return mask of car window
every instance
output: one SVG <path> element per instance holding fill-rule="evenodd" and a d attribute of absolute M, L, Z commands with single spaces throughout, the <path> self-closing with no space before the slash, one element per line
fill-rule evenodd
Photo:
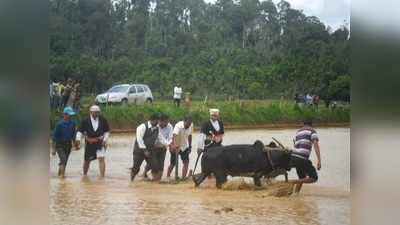
<path fill-rule="evenodd" d="M 138 86 L 138 91 L 137 89 L 138 93 L 140 93 L 144 92 L 144 90 L 142 86 Z"/>
<path fill-rule="evenodd" d="M 144 89 L 147 93 L 149 90 L 149 88 L 147 86 L 143 86 Z"/>
<path fill-rule="evenodd" d="M 136 93 L 136 89 L 135 86 L 132 86 L 129 91 L 129 93 Z"/>
<path fill-rule="evenodd" d="M 129 87 L 130 86 L 115 86 L 113 87 L 106 92 L 110 93 L 122 93 L 127 91 Z"/>

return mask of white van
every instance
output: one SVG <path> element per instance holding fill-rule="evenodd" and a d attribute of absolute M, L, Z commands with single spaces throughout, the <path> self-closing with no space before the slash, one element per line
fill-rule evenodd
<path fill-rule="evenodd" d="M 147 85 L 141 84 L 123 84 L 119 85 L 116 85 L 112 87 L 104 93 L 97 95 L 95 100 L 97 104 L 114 103 L 119 103 L 126 104 L 131 103 L 135 104 L 152 103 L 154 99 L 152 93 L 150 89 Z"/>

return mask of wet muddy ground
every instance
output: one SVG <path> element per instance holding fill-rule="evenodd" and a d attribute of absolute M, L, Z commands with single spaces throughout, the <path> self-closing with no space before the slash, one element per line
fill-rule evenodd
<path fill-rule="evenodd" d="M 83 160 L 83 150 L 72 152 L 67 169 L 67 176 L 64 180 L 56 177 L 58 159 L 54 156 L 50 161 L 49 196 L 49 206 L 50 224 L 70 225 L 97 224 L 117 225 L 138 224 L 251 224 L 350 224 L 350 128 L 323 128 L 317 129 L 320 138 L 322 159 L 322 169 L 319 173 L 319 182 L 312 185 L 305 185 L 300 195 L 286 195 L 290 187 L 277 181 L 272 185 L 264 185 L 261 190 L 255 188 L 250 179 L 242 178 L 231 178 L 221 191 L 216 189 L 214 179 L 206 180 L 199 188 L 195 188 L 190 180 L 177 184 L 165 183 L 161 184 L 148 182 L 139 177 L 133 183 L 129 182 L 129 168 L 132 164 L 132 155 L 133 135 L 120 135 L 112 137 L 108 153 L 106 157 L 107 169 L 105 179 L 99 179 L 97 162 L 92 163 L 88 178 L 82 178 L 81 171 Z M 224 145 L 235 144 L 252 143 L 258 139 L 268 144 L 272 136 L 289 146 L 295 132 L 294 128 L 284 130 L 227 130 L 224 141 Z M 196 154 L 194 150 L 191 155 L 190 169 L 196 160 Z M 294 169 L 290 173 L 290 178 L 296 178 Z M 169 162 L 169 153 L 167 153 L 165 167 Z M 316 155 L 311 155 L 314 163 Z M 193 137 L 195 143 L 197 134 Z"/>

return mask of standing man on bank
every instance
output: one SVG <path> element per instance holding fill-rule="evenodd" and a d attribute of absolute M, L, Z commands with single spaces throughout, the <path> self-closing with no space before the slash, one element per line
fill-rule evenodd
<path fill-rule="evenodd" d="M 98 159 L 99 164 L 100 176 L 102 178 L 104 178 L 106 165 L 105 164 L 105 157 L 107 146 L 107 142 L 109 138 L 110 133 L 110 129 L 107 121 L 104 117 L 100 115 L 100 107 L 96 105 L 92 105 L 90 108 L 90 116 L 82 121 L 78 130 L 76 137 L 77 145 L 80 146 L 80 141 L 83 135 L 85 138 L 85 149 L 83 169 L 83 175 L 86 176 L 90 166 L 91 161 Z"/>
<path fill-rule="evenodd" d="M 318 174 L 309 157 L 311 153 L 313 146 L 317 157 L 317 169 L 320 170 L 321 168 L 320 148 L 319 143 L 319 139 L 317 133 L 312 126 L 312 120 L 308 118 L 303 121 L 304 126 L 298 130 L 294 139 L 294 149 L 292 153 L 290 163 L 291 167 L 295 167 L 299 178 L 298 180 L 291 180 L 292 183 L 296 184 L 295 189 L 295 193 L 299 193 L 302 187 L 302 183 L 315 183 L 318 179 Z"/>
<path fill-rule="evenodd" d="M 53 82 L 53 94 L 54 102 L 53 109 L 58 110 L 60 109 L 61 103 L 61 87 L 60 83 Z"/>
<path fill-rule="evenodd" d="M 224 132 L 224 126 L 222 122 L 219 118 L 219 110 L 217 109 L 209 109 L 210 119 L 204 123 L 203 124 L 200 131 L 198 142 L 198 154 L 212 147 L 219 146 L 223 145 L 222 144 Z"/>
<path fill-rule="evenodd" d="M 72 145 L 75 139 L 76 128 L 75 123 L 71 120 L 71 116 L 75 115 L 75 113 L 71 107 L 65 107 L 63 113 L 63 118 L 56 124 L 53 135 L 53 150 L 52 154 L 55 155 L 56 151 L 60 161 L 59 164 L 58 176 L 61 178 L 65 178 L 65 173 L 66 167 L 70 153 L 71 153 Z"/>
<path fill-rule="evenodd" d="M 65 88 L 65 87 L 62 81 L 59 81 L 58 86 L 58 108 L 56 109 L 61 110 L 63 106 L 63 95 Z"/>
<path fill-rule="evenodd" d="M 177 153 L 179 157 L 180 156 L 183 163 L 182 174 L 182 179 L 185 179 L 188 171 L 189 161 L 189 156 L 191 151 L 192 145 L 192 141 L 193 125 L 191 116 L 185 116 L 184 120 L 178 122 L 175 126 L 173 130 L 173 138 L 170 150 L 171 156 L 170 160 L 170 164 L 167 173 L 167 178 L 170 179 L 170 175 L 178 160 Z"/>
<path fill-rule="evenodd" d="M 182 94 L 182 88 L 181 88 L 179 83 L 177 83 L 177 84 L 174 88 L 174 96 L 173 94 L 174 104 L 178 107 L 180 107 L 180 105 Z"/>

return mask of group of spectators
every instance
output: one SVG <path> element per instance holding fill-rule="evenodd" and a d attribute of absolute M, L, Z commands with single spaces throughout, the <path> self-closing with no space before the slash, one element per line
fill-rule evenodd
<path fill-rule="evenodd" d="M 50 82 L 49 86 L 50 108 L 53 110 L 61 110 L 68 106 L 72 108 L 74 111 L 79 112 L 80 108 L 80 101 L 81 93 L 80 82 L 69 78 L 67 80 L 58 82 L 54 81 Z"/>
<path fill-rule="evenodd" d="M 296 105 L 300 106 L 300 107 L 304 105 L 309 106 L 313 106 L 318 107 L 320 100 L 320 99 L 319 95 L 315 95 L 307 93 L 308 94 L 304 94 L 306 95 L 296 93 L 294 98 Z"/>
<path fill-rule="evenodd" d="M 294 99 L 297 106 L 301 107 L 305 105 L 308 106 L 313 106 L 317 108 L 318 108 L 320 101 L 321 100 L 319 95 L 314 94 L 310 94 L 308 93 L 304 95 L 302 94 L 296 93 Z M 337 104 L 338 103 L 330 98 L 325 98 L 323 99 L 326 107 L 329 108 L 333 109 L 336 108 Z"/>

